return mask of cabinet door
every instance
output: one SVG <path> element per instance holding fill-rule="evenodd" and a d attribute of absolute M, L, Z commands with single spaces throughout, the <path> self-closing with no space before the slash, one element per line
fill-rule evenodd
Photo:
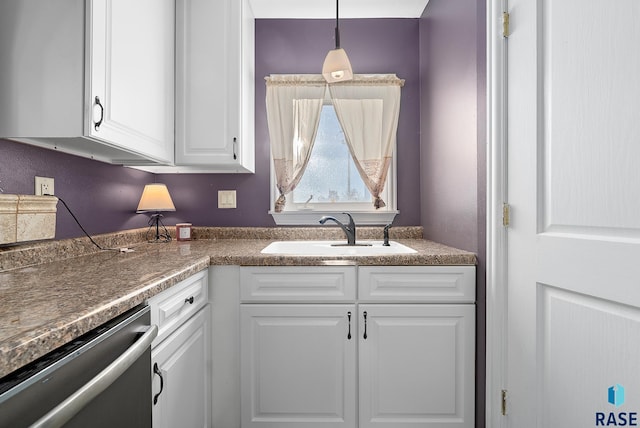
<path fill-rule="evenodd" d="M 162 162 L 172 162 L 174 141 L 174 72 L 175 0 L 138 0 L 133 2 L 110 0 L 95 0 L 88 3 L 90 32 L 87 41 L 91 48 L 87 60 L 90 71 L 87 84 L 87 107 L 85 111 L 85 133 L 100 140 Z M 101 120 L 100 126 L 95 125 Z"/>
<path fill-rule="evenodd" d="M 241 367 L 242 427 L 278 428 L 289 427 L 356 427 L 356 360 L 355 305 L 255 305 L 243 304 L 241 310 Z M 350 326 L 348 312 L 352 314 Z M 349 340 L 349 328 L 352 333 Z"/>
<path fill-rule="evenodd" d="M 154 428 L 194 427 L 209 427 L 211 423 L 210 408 L 210 353 L 209 337 L 210 333 L 209 318 L 209 307 L 208 305 L 191 318 L 160 344 L 152 350 L 152 367 L 157 368 L 161 374 L 153 373 L 154 381 L 152 391 L 157 400 L 153 407 L 153 424 Z"/>
<path fill-rule="evenodd" d="M 360 427 L 397 428 L 405 426 L 438 427 L 465 427 L 470 428 L 474 426 L 474 312 L 474 305 L 359 305 L 359 391 Z"/>
<path fill-rule="evenodd" d="M 253 123 L 254 88 L 253 61 L 253 22 L 247 0 L 176 0 L 177 17 L 176 32 L 176 77 L 177 87 L 176 110 L 176 165 L 198 166 L 218 172 L 254 172 Z"/>

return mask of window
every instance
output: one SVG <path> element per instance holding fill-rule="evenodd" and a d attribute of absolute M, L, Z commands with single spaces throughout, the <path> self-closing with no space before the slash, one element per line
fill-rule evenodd
<path fill-rule="evenodd" d="M 394 192 L 389 189 L 395 184 L 394 163 L 390 166 L 390 171 L 382 198 L 387 202 L 387 207 L 377 210 L 372 208 L 373 198 L 360 176 L 347 144 L 333 105 L 329 101 L 322 106 L 318 129 L 308 164 L 300 181 L 296 187 L 287 197 L 287 205 L 282 213 L 271 212 L 278 225 L 316 225 L 321 215 L 351 212 L 357 224 L 389 224 L 396 214 Z M 277 193 L 277 189 L 272 185 L 272 201 Z"/>
<path fill-rule="evenodd" d="M 401 86 L 403 82 L 394 75 L 374 75 L 357 77 L 351 84 L 329 87 L 319 75 L 273 75 L 267 78 L 267 111 L 272 157 L 272 204 L 270 212 L 278 225 L 317 225 L 321 215 L 350 212 L 358 224 L 388 224 L 396 216 L 395 184 L 395 138 Z"/>
<path fill-rule="evenodd" d="M 372 197 L 361 177 L 352 158 L 341 127 L 332 105 L 323 105 L 319 125 L 315 141 L 307 167 L 301 180 L 292 192 L 292 204 L 296 205 L 296 209 L 307 207 L 334 206 L 342 205 L 346 209 L 366 209 L 372 204 Z"/>

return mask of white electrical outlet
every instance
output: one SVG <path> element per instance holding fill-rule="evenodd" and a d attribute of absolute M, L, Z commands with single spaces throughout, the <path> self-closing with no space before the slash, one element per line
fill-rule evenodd
<path fill-rule="evenodd" d="M 45 177 L 41 177 L 35 176 L 35 195 L 55 195 L 54 182 L 54 178 Z"/>
<path fill-rule="evenodd" d="M 218 208 L 236 208 L 236 190 L 219 190 L 218 193 Z"/>

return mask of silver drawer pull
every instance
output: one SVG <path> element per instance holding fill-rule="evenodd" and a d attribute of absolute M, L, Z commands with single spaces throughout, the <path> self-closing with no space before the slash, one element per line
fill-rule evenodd
<path fill-rule="evenodd" d="M 154 395 L 153 400 L 153 404 L 156 405 L 159 397 L 163 391 L 164 387 L 164 381 L 162 373 L 159 368 L 157 362 L 155 362 L 153 368 L 153 373 L 158 375 L 160 379 L 160 391 L 156 394 Z"/>

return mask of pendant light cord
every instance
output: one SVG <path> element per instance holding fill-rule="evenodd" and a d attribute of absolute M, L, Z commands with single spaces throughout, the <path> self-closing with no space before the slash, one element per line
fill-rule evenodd
<path fill-rule="evenodd" d="M 340 49 L 340 43 L 339 22 L 339 0 L 336 0 L 336 22 L 335 35 L 335 39 L 336 49 Z"/>

